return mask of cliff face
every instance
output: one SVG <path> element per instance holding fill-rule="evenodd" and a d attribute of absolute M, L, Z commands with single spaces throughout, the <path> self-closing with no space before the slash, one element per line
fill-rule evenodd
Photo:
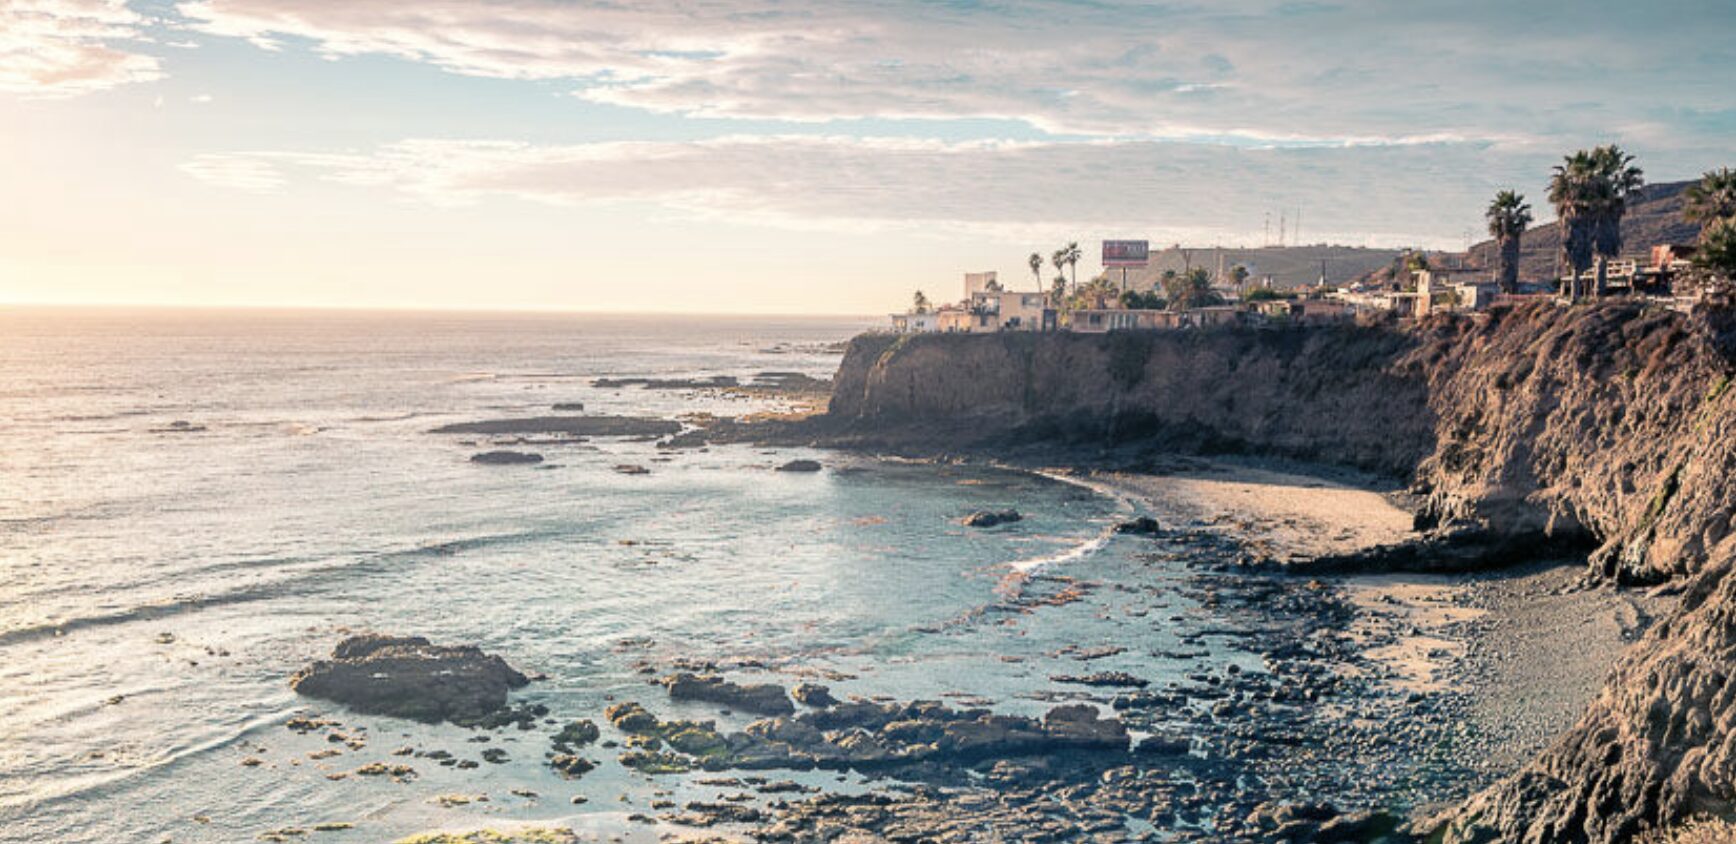
<path fill-rule="evenodd" d="M 1454 819 L 1448 841 L 1622 841 L 1642 827 L 1736 807 L 1736 676 L 1736 547 L 1730 540 L 1730 509 L 1736 498 L 1736 400 L 1729 397 L 1730 364 L 1693 331 L 1694 319 L 1625 302 L 1568 308 L 1540 303 L 1477 317 L 1447 317 L 1408 328 L 1377 324 L 1291 332 L 1227 331 L 1128 335 L 1014 334 L 858 338 L 848 350 L 825 424 L 833 441 L 941 450 L 1036 440 L 1139 441 L 1179 450 L 1263 453 L 1345 464 L 1406 477 L 1426 496 L 1422 521 L 1471 525 L 1496 536 L 1579 536 L 1601 543 L 1592 566 L 1618 581 L 1638 584 L 1688 577 L 1691 594 L 1675 617 L 1658 625 L 1617 667 L 1608 687 L 1579 724 L 1525 771 L 1479 796 Z"/>

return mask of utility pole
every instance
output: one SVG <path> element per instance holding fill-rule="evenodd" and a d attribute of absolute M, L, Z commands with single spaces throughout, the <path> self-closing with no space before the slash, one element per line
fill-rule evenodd
<path fill-rule="evenodd" d="M 1280 216 L 1280 226 L 1279 224 L 1277 247 L 1282 248 L 1285 244 L 1285 231 L 1287 227 L 1287 209 L 1281 209 Z"/>
<path fill-rule="evenodd" d="M 1264 232 L 1262 246 L 1270 246 L 1272 242 L 1271 235 L 1271 227 L 1270 212 L 1266 211 L 1264 215 Z"/>

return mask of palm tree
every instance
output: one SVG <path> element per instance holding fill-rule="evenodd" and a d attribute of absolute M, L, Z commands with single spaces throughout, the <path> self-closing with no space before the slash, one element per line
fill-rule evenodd
<path fill-rule="evenodd" d="M 1053 280 L 1049 294 L 1053 307 L 1058 311 L 1065 311 L 1067 302 L 1067 285 L 1065 276 L 1058 274 Z"/>
<path fill-rule="evenodd" d="M 1057 271 L 1058 276 L 1065 286 L 1066 249 L 1062 248 L 1054 251 L 1051 256 L 1051 263 Z"/>
<path fill-rule="evenodd" d="M 1622 243 L 1620 221 L 1625 212 L 1627 198 L 1643 184 L 1643 172 L 1632 164 L 1634 158 L 1613 144 L 1580 151 L 1566 157 L 1563 164 L 1557 165 L 1550 184 L 1549 199 L 1556 208 L 1562 229 L 1562 258 L 1573 274 L 1567 294 L 1575 299 L 1582 295 L 1580 276 L 1595 261 L 1596 269 L 1595 294 L 1602 295 L 1607 278 L 1607 261 L 1619 254 Z"/>
<path fill-rule="evenodd" d="M 914 294 L 912 304 L 912 314 L 925 314 L 929 313 L 930 307 L 930 301 L 921 290 L 917 290 Z"/>
<path fill-rule="evenodd" d="M 1070 242 L 1060 251 L 1064 261 L 1068 264 L 1073 285 L 1077 289 L 1076 265 L 1082 256 L 1082 252 L 1077 242 Z"/>
<path fill-rule="evenodd" d="M 1702 232 L 1700 244 L 1694 259 L 1697 266 L 1726 280 L 1736 280 L 1736 215 L 1719 219 L 1707 225 Z"/>
<path fill-rule="evenodd" d="M 1708 224 L 1736 216 L 1736 172 L 1728 168 L 1706 172 L 1699 183 L 1692 185 L 1685 191 L 1684 216 L 1686 220 Z"/>
<path fill-rule="evenodd" d="M 1249 270 L 1245 265 L 1237 264 L 1232 267 L 1230 273 L 1231 279 L 1237 292 L 1241 292 L 1250 274 Z"/>
<path fill-rule="evenodd" d="M 1502 190 L 1496 194 L 1485 214 L 1490 235 L 1495 239 L 1498 249 L 1498 265 L 1497 280 L 1503 293 L 1516 293 L 1522 237 L 1526 228 L 1532 221 L 1531 209 L 1522 195 L 1512 190 Z"/>
<path fill-rule="evenodd" d="M 1028 259 L 1027 264 L 1033 276 L 1038 292 L 1042 292 L 1041 268 L 1043 263 L 1042 257 L 1038 253 L 1032 252 Z"/>

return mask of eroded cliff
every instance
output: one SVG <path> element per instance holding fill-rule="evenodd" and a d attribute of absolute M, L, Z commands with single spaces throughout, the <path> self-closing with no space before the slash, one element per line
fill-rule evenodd
<path fill-rule="evenodd" d="M 935 451 L 1056 440 L 1079 443 L 1138 442 L 1165 449 L 1260 453 L 1351 465 L 1407 478 L 1424 497 L 1420 522 L 1501 537 L 1581 538 L 1597 545 L 1592 568 L 1621 585 L 1687 579 L 1691 596 L 1622 660 L 1605 691 L 1576 727 L 1524 771 L 1476 798 L 1443 832 L 1447 840 L 1623 841 L 1642 828 L 1736 808 L 1736 664 L 1736 550 L 1730 541 L 1736 400 L 1729 397 L 1730 364 L 1718 342 L 1704 342 L 1703 320 L 1626 301 L 1568 308 L 1542 303 L 1402 327 L 1389 323 L 1278 331 L 1228 330 L 1185 333 L 866 336 L 852 342 L 821 428 L 834 443 Z"/>

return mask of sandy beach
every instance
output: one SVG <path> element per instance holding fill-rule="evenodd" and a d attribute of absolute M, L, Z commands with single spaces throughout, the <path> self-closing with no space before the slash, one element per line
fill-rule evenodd
<path fill-rule="evenodd" d="M 1461 757 L 1491 779 L 1510 773 L 1571 725 L 1594 696 L 1620 653 L 1675 603 L 1674 595 L 1593 587 L 1586 582 L 1583 560 L 1544 560 L 1516 569 L 1464 575 L 1385 574 L 1322 578 L 1356 610 L 1346 631 L 1396 691 L 1419 695 L 1444 694 L 1467 725 Z M 1337 469 L 1259 461 L 1189 459 L 1176 461 L 1176 470 L 1150 474 L 1099 472 L 1092 479 L 1155 511 L 1184 514 L 1189 529 L 1222 529 L 1271 560 L 1301 559 L 1402 540 L 1411 533 L 1412 515 L 1397 504 L 1403 498 L 1392 483 Z"/>

